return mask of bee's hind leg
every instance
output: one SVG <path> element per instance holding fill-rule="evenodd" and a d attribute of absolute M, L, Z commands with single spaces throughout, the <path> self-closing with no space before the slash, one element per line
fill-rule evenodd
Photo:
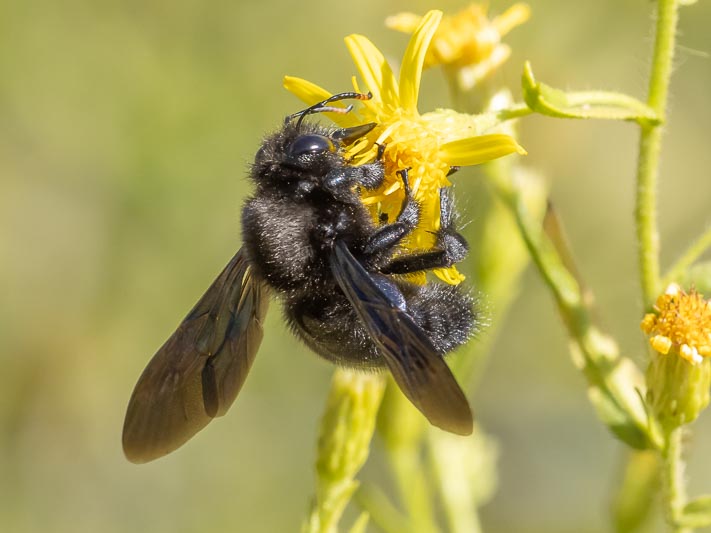
<path fill-rule="evenodd" d="M 465 343 L 481 329 L 481 321 L 480 314 L 477 309 L 476 300 L 469 291 L 463 290 L 460 284 L 456 286 L 440 283 L 433 283 L 417 286 L 416 291 L 407 295 L 407 312 L 427 335 L 440 355 L 445 355 Z"/>

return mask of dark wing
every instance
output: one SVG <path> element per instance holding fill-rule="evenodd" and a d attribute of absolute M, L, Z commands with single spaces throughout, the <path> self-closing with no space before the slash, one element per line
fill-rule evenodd
<path fill-rule="evenodd" d="M 394 295 L 388 295 L 354 257 L 342 241 L 338 241 L 331 257 L 331 268 L 339 285 L 353 306 L 369 334 L 380 350 L 396 382 L 404 394 L 425 416 L 434 425 L 450 432 L 462 435 L 470 435 L 473 428 L 472 414 L 467 399 L 443 359 L 437 352 L 426 334 L 405 311 L 399 308 Z"/>
<path fill-rule="evenodd" d="M 213 417 L 224 415 L 235 399 L 248 373 L 263 336 L 263 320 L 267 309 L 268 299 L 264 285 L 255 278 L 241 249 L 236 254 L 172 335 L 152 358 L 138 380 L 128 405 L 123 431 L 123 447 L 126 458 L 135 463 L 144 463 L 165 455 L 178 448 L 210 422 Z"/>

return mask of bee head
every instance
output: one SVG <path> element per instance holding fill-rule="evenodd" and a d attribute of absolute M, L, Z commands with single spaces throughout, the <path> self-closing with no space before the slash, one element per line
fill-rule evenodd
<path fill-rule="evenodd" d="M 351 98 L 365 99 L 371 96 L 358 93 L 341 93 L 286 118 L 283 128 L 265 140 L 256 155 L 251 175 L 258 185 L 264 188 L 272 188 L 287 192 L 297 189 L 301 192 L 308 192 L 319 185 L 321 178 L 331 170 L 345 164 L 341 148 L 350 144 L 371 131 L 376 124 L 370 123 L 349 128 L 331 129 L 303 120 L 306 116 L 317 113 L 326 112 L 348 113 L 353 107 L 334 107 L 326 105 L 336 100 Z"/>

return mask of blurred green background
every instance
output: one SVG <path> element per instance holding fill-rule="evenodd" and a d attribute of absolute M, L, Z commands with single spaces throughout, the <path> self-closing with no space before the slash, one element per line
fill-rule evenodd
<path fill-rule="evenodd" d="M 384 16 L 403 10 L 460 9 L 465 2 L 362 1 L 358 2 L 96 1 L 1 0 L 0 9 L 0 530 L 11 532 L 177 532 L 210 531 L 279 532 L 297 530 L 311 494 L 316 431 L 332 368 L 292 340 L 273 305 L 262 350 L 235 408 L 175 454 L 146 466 L 129 465 L 121 453 L 120 434 L 127 397 L 145 364 L 240 245 L 239 210 L 249 190 L 244 175 L 262 136 L 301 104 L 280 86 L 283 74 L 299 75 L 333 90 L 348 90 L 354 69 L 341 38 L 352 32 L 367 34 L 394 62 L 402 55 L 407 38 L 384 28 Z M 553 303 L 534 271 L 527 272 L 521 294 L 505 324 L 473 404 L 483 426 L 500 441 L 500 492 L 482 511 L 485 530 L 493 532 L 607 531 L 607 510 L 624 452 L 597 420 L 586 399 L 583 380 L 573 368 Z M 551 179 L 553 199 L 566 225 L 584 276 L 596 292 L 604 326 L 619 337 L 624 352 L 643 363 L 632 216 L 637 130 L 631 124 L 558 121 L 534 116 L 524 121 L 522 142 L 529 152 L 526 163 Z M 530 59 L 539 78 L 561 88 L 621 90 L 644 98 L 649 64 L 652 2 L 645 0 L 533 1 L 533 18 L 505 39 L 515 50 L 502 75 L 516 93 L 523 60 Z M 682 9 L 680 37 L 662 170 L 660 214 L 665 265 L 709 222 L 711 150 L 710 3 Z M 697 425 L 689 470 L 692 494 L 711 489 L 710 420 L 706 414 Z M 439 71 L 426 73 L 420 111 L 449 104 Z M 477 173 L 457 174 L 458 195 L 469 219 L 477 220 Z M 491 12 L 500 13 L 511 3 L 491 0 Z"/>

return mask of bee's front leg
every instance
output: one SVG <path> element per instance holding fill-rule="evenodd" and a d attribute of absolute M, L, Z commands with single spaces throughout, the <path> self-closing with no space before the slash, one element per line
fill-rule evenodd
<path fill-rule="evenodd" d="M 349 203 L 354 203 L 359 200 L 358 195 L 352 190 L 359 185 L 369 190 L 375 189 L 383 183 L 384 177 L 384 169 L 381 162 L 377 161 L 372 163 L 355 167 L 347 166 L 340 167 L 330 171 L 324 177 L 322 183 L 323 188 L 331 194 L 335 199 Z"/>
<path fill-rule="evenodd" d="M 397 172 L 402 179 L 405 192 L 405 197 L 402 204 L 401 210 L 395 222 L 379 226 L 368 239 L 364 250 L 365 256 L 379 256 L 386 255 L 406 236 L 413 231 L 419 222 L 420 212 L 420 207 L 418 202 L 414 198 L 411 190 L 409 186 L 408 173 L 409 169 L 405 169 Z"/>

